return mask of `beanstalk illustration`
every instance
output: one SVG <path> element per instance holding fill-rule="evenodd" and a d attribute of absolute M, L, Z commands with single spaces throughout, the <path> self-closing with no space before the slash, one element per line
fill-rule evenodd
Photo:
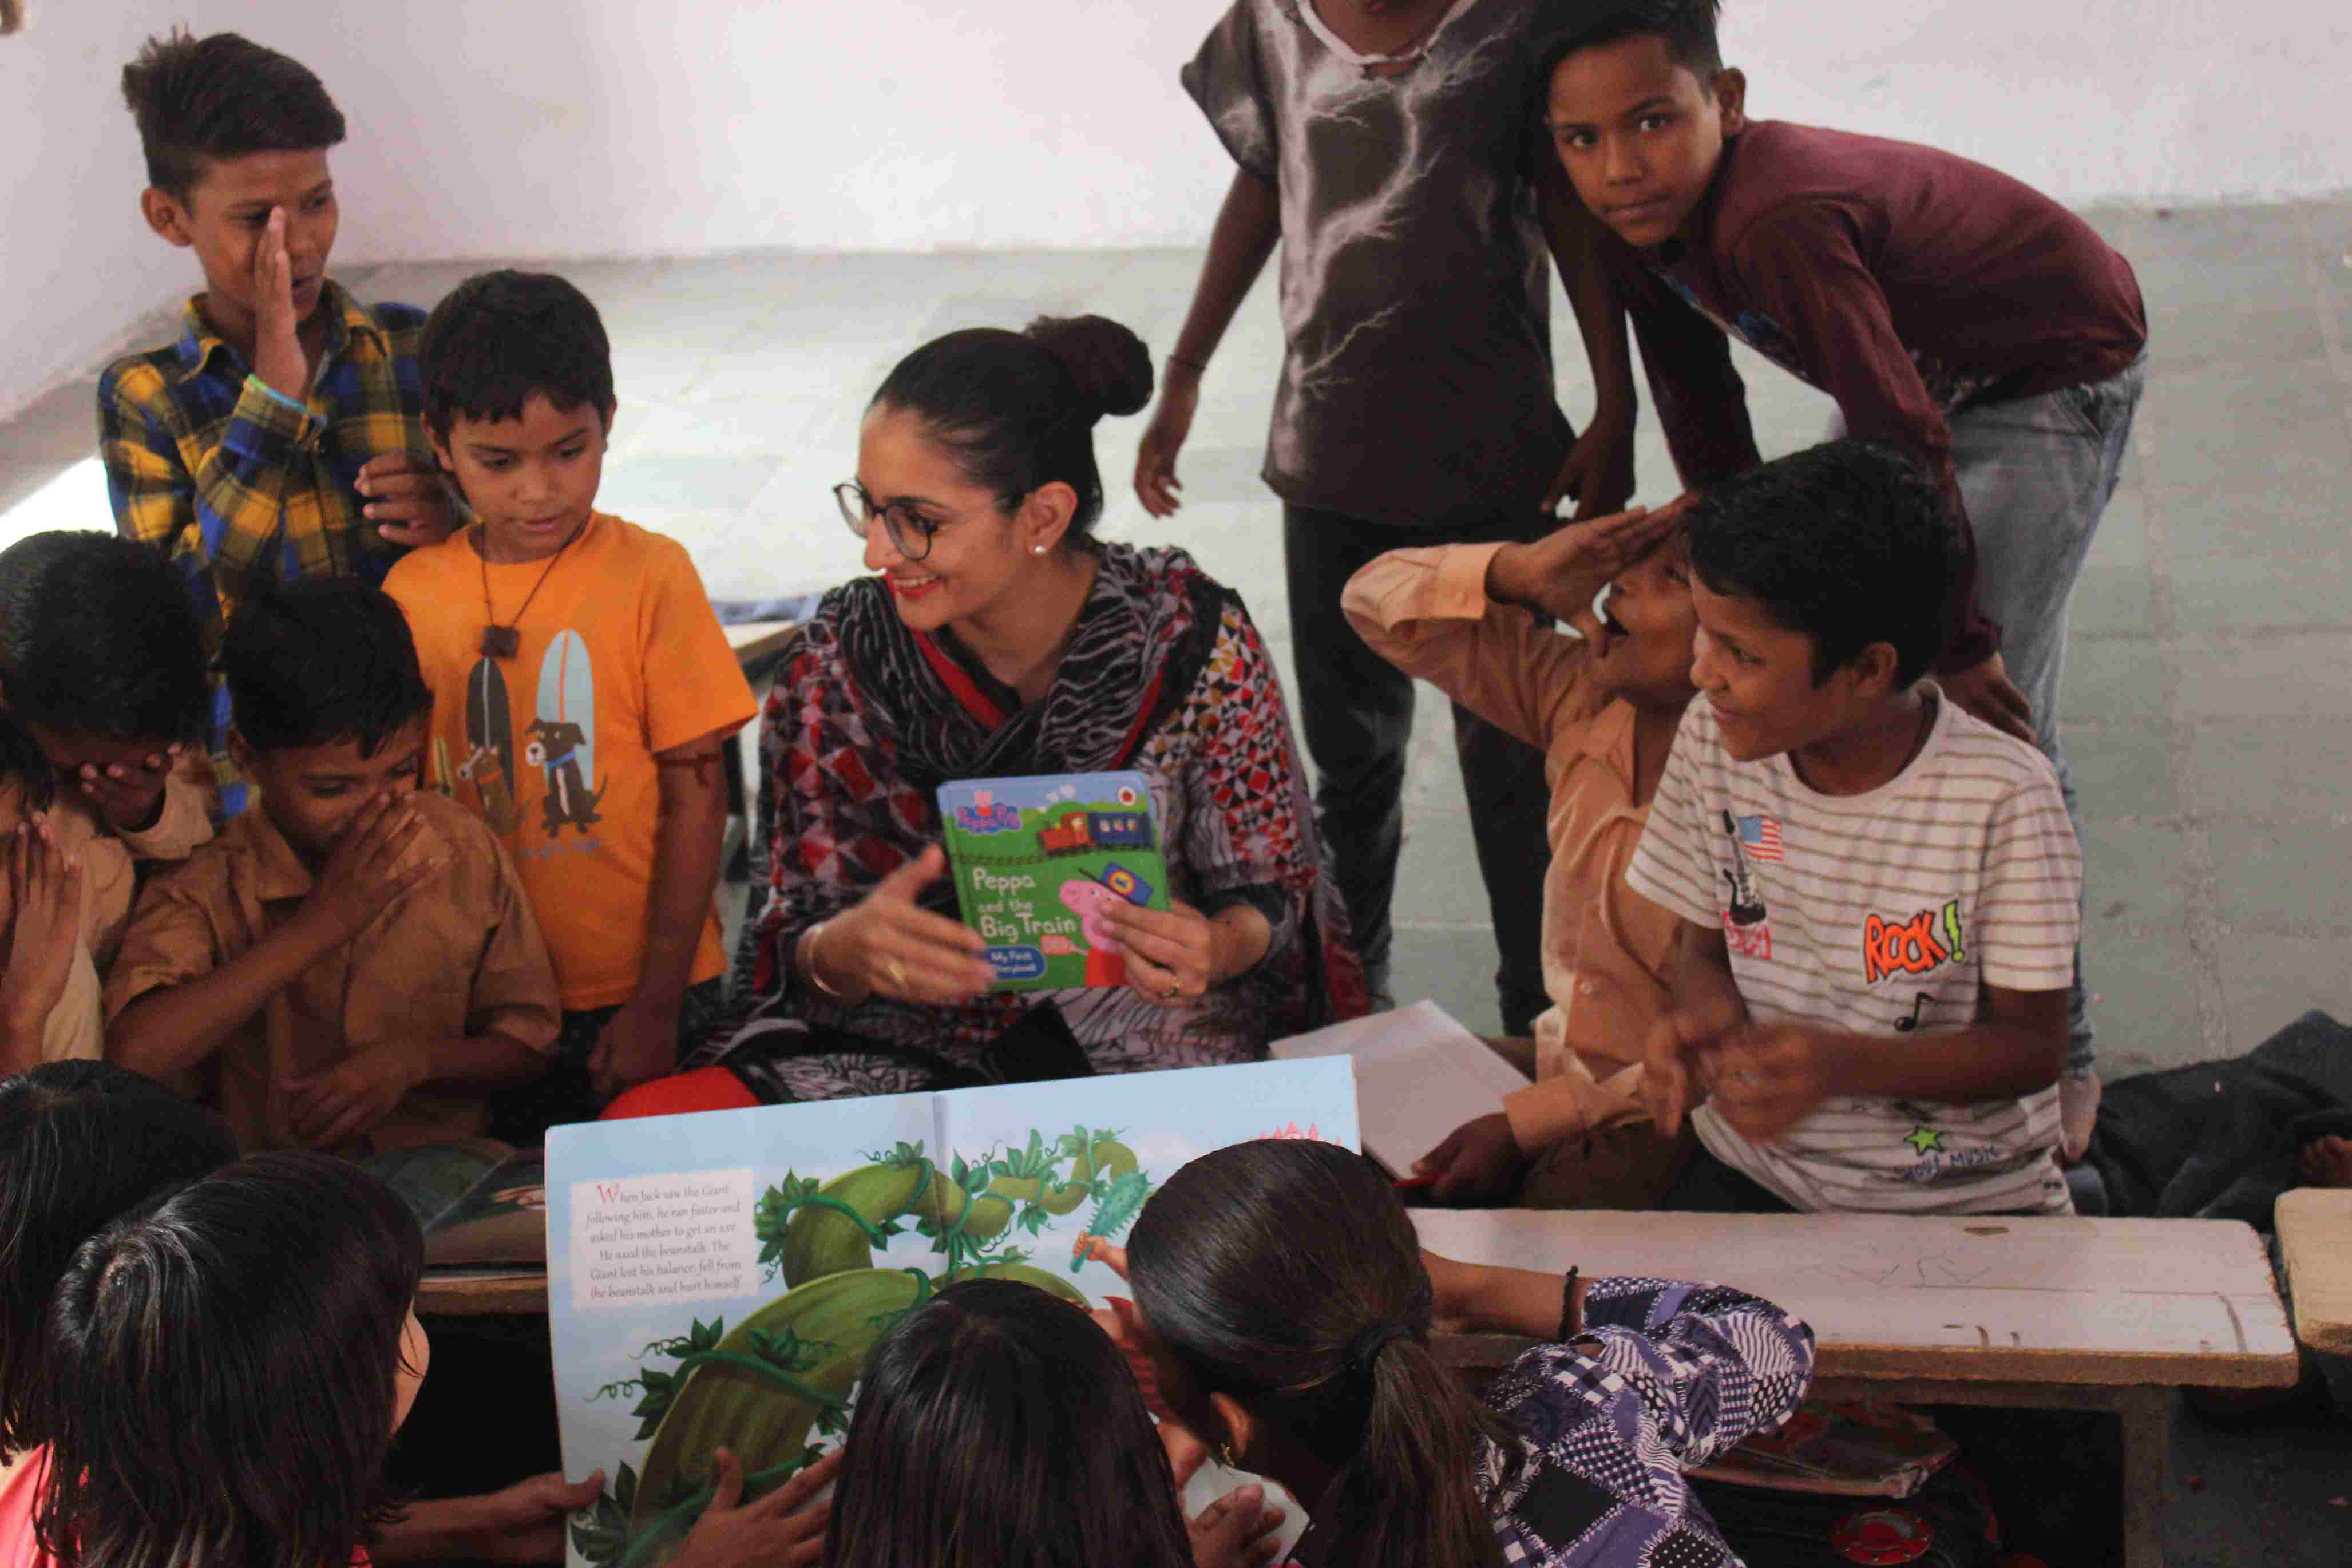
<path fill-rule="evenodd" d="M 714 1449 L 730 1447 L 745 1468 L 747 1498 L 764 1494 L 820 1457 L 823 1439 L 840 1434 L 871 1349 L 893 1324 L 945 1284 L 974 1278 L 1013 1279 L 1087 1308 L 1091 1301 L 1069 1280 L 1031 1266 L 1015 1236 L 1036 1237 L 1050 1220 L 1096 1203 L 1088 1235 L 1113 1236 L 1138 1214 L 1153 1184 L 1113 1130 L 1078 1127 L 1050 1141 L 1033 1128 L 1024 1145 L 968 1160 L 953 1153 L 943 1170 L 915 1142 L 866 1155 L 868 1163 L 824 1183 L 789 1172 L 755 1200 L 751 1219 L 765 1274 L 785 1289 L 733 1328 L 693 1319 L 687 1333 L 646 1345 L 638 1375 L 598 1388 L 591 1398 L 636 1397 L 637 1439 L 652 1438 L 641 1469 L 618 1466 L 614 1488 L 571 1524 L 573 1547 L 595 1568 L 652 1568 L 672 1557 L 711 1497 Z M 919 1268 L 877 1267 L 876 1254 L 908 1230 L 929 1238 L 940 1261 L 936 1277 Z"/>

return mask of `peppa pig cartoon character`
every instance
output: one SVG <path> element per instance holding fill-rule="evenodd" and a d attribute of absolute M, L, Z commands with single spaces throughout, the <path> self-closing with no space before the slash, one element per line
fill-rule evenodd
<path fill-rule="evenodd" d="M 1061 885 L 1057 894 L 1064 906 L 1080 919 L 1082 944 L 1088 952 L 1085 984 L 1089 986 L 1122 984 L 1125 980 L 1125 963 L 1121 944 L 1102 913 L 1106 908 L 1126 901 L 1109 888 L 1086 878 L 1071 878 Z"/>

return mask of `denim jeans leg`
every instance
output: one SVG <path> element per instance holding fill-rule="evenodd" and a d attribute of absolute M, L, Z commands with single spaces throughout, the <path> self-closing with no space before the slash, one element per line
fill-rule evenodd
<path fill-rule="evenodd" d="M 1393 543 L 1389 532 L 1336 514 L 1285 505 L 1284 544 L 1297 679 L 1297 710 L 1317 778 L 1315 795 L 1318 821 L 1376 1006 L 1388 1002 L 1392 940 L 1391 908 L 1402 836 L 1402 789 L 1414 705 L 1412 681 L 1366 646 L 1340 612 L 1341 591 L 1353 573 Z"/>
<path fill-rule="evenodd" d="M 2099 521 L 2116 485 L 2146 374 L 2145 360 L 2107 381 L 1966 411 L 1951 419 L 1954 463 L 1979 549 L 1980 601 L 2003 628 L 2002 655 L 2009 675 L 2032 705 L 2039 744 L 2054 767 L 2079 841 L 2083 834 L 2078 798 L 2062 743 L 2062 683 L 2071 598 Z M 2096 1061 L 2078 945 L 2070 1004 L 2069 1073 L 2081 1076 Z"/>

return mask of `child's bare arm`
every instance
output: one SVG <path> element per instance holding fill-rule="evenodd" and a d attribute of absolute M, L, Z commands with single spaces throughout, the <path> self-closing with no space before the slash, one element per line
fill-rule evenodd
<path fill-rule="evenodd" d="M 1267 261 L 1281 236 L 1276 188 L 1246 169 L 1237 168 L 1213 227 L 1206 260 L 1176 344 L 1162 360 L 1160 399 L 1141 440 L 1135 476 L 1137 494 L 1149 513 L 1158 517 L 1171 516 L 1180 504 L 1174 464 L 1189 431 L 1196 406 L 1201 378 L 1233 318 Z"/>
<path fill-rule="evenodd" d="M 1596 408 L 1542 504 L 1549 512 L 1567 495 L 1577 499 L 1577 520 L 1607 514 L 1623 507 L 1635 487 L 1633 445 L 1638 400 L 1633 380 L 1625 309 L 1602 257 L 1602 229 L 1578 200 L 1555 160 L 1538 175 L 1539 210 L 1549 246 L 1579 325 L 1597 393 Z"/>
<path fill-rule="evenodd" d="M 150 1077 L 167 1078 L 201 1063 L 271 998 L 325 954 L 353 939 L 394 900 L 443 868 L 447 849 L 406 803 L 383 795 L 367 805 L 335 848 L 296 915 L 236 958 L 207 973 L 142 994 L 119 1012 L 109 1029 L 109 1058 Z"/>
<path fill-rule="evenodd" d="M 1804 1025 L 1777 1025 L 1734 1029 L 1708 1055 L 1715 1110 L 1744 1136 L 1761 1142 L 1783 1132 L 1831 1095 L 1915 1100 L 1959 1104 L 2017 1099 L 2055 1084 L 2064 1064 L 2068 1037 L 2066 990 L 2024 992 L 1986 987 L 1986 1017 L 1964 1029 L 1933 1036 L 1933 1050 L 1922 1050 L 1918 1036 L 1869 1036 Z"/>
<path fill-rule="evenodd" d="M 718 885 L 728 807 L 722 729 L 655 753 L 659 783 L 659 810 L 645 958 L 635 993 L 613 1018 L 591 1052 L 589 1066 L 597 1092 L 609 1098 L 632 1085 L 676 1070 L 678 1013 Z"/>
<path fill-rule="evenodd" d="M 1572 1306 L 1564 1300 L 1563 1278 L 1560 1274 L 1470 1263 L 1423 1250 L 1421 1258 L 1433 1285 L 1433 1319 L 1448 1330 L 1516 1334 L 1548 1341 L 1581 1330 L 1583 1297 L 1591 1280 L 1579 1279 Z"/>
<path fill-rule="evenodd" d="M 331 1150 L 366 1132 L 392 1112 L 408 1094 L 428 1084 L 440 1083 L 486 1089 L 529 1081 L 547 1070 L 548 1057 L 495 1028 L 477 1035 L 454 1035 L 384 1042 L 345 1059 L 331 1068 L 289 1082 L 289 1121 L 296 1134 L 316 1148 Z"/>

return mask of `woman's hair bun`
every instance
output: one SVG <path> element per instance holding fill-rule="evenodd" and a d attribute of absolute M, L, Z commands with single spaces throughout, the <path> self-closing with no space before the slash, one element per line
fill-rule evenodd
<path fill-rule="evenodd" d="M 1143 342 L 1125 326 L 1098 315 L 1040 318 L 1030 323 L 1024 334 L 1053 355 L 1071 376 L 1090 418 L 1097 419 L 1104 415 L 1125 416 L 1140 411 L 1150 400 L 1155 378 L 1150 353 Z"/>

